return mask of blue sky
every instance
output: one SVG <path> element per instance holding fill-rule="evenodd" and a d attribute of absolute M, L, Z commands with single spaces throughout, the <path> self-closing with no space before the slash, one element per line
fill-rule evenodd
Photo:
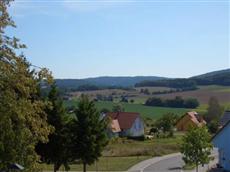
<path fill-rule="evenodd" d="M 17 29 L 8 29 L 8 32 L 17 36 L 28 47 L 24 52 L 29 61 L 35 65 L 49 68 L 53 73 L 56 78 L 80 78 L 100 76 L 138 76 L 143 75 L 148 76 L 183 77 L 187 77 L 215 70 L 230 68 L 229 45 L 229 4 L 228 0 L 209 1 L 207 0 L 142 0 L 112 0 L 108 1 L 96 0 L 49 0 L 16 0 L 10 8 L 10 12 L 17 25 Z"/>

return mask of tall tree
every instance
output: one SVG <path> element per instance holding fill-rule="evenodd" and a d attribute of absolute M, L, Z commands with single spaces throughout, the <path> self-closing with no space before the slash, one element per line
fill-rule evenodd
<path fill-rule="evenodd" d="M 213 147 L 211 143 L 210 144 L 211 138 L 211 137 L 207 129 L 208 128 L 202 127 L 204 128 L 199 128 L 195 127 L 197 128 L 191 128 L 186 134 L 183 138 L 183 144 L 182 142 L 181 152 L 183 155 L 183 160 L 184 160 L 186 164 L 195 164 L 196 166 L 196 172 L 198 172 L 198 167 L 200 164 L 203 165 L 209 162 L 211 158 L 210 155 L 211 155 L 211 151 Z"/>
<path fill-rule="evenodd" d="M 220 118 L 223 112 L 223 109 L 219 103 L 218 99 L 216 97 L 212 97 L 209 99 L 208 106 L 206 120 L 209 122 L 213 120 L 214 120 L 218 121 Z"/>
<path fill-rule="evenodd" d="M 71 140 L 69 124 L 68 117 L 66 114 L 66 111 L 64 107 L 63 102 L 59 94 L 57 87 L 54 85 L 52 85 L 48 97 L 49 102 L 51 102 L 51 104 L 52 108 L 47 108 L 46 110 L 48 121 L 48 123 L 54 127 L 55 131 L 50 135 L 49 136 L 49 142 L 47 143 L 39 143 L 36 148 L 37 151 L 40 156 L 42 161 L 49 164 L 54 164 L 53 170 L 55 172 L 59 169 L 61 165 L 64 165 L 66 169 L 69 169 L 68 163 L 71 161 Z"/>
<path fill-rule="evenodd" d="M 76 118 L 75 124 L 76 130 L 75 128 L 76 134 L 75 141 L 76 147 L 75 145 L 76 158 L 78 158 L 82 161 L 83 165 L 83 171 L 86 172 L 86 167 L 87 163 L 89 165 L 95 162 L 100 157 L 102 152 L 104 148 L 107 144 L 108 142 L 106 132 L 107 124 L 106 119 L 101 118 L 100 114 L 95 107 L 94 102 L 89 100 L 88 97 L 87 97 L 83 95 L 78 105 L 78 107 L 75 112 Z"/>
<path fill-rule="evenodd" d="M 24 166 L 26 171 L 35 171 L 37 166 L 36 164 L 38 157 L 35 151 L 35 146 L 38 141 L 44 142 L 48 141 L 48 136 L 52 129 L 46 121 L 47 119 L 46 114 L 44 110 L 47 104 L 39 95 L 39 84 L 43 81 L 51 81 L 52 79 L 48 71 L 44 69 L 35 71 L 36 70 L 31 70 L 31 64 L 27 61 L 23 55 L 16 55 L 20 48 L 26 47 L 18 42 L 20 41 L 16 37 L 11 38 L 5 34 L 5 30 L 8 26 L 15 27 L 14 23 L 10 17 L 7 10 L 11 0 L 5 0 L 0 2 L 0 169 L 6 169 L 9 164 L 17 162 Z"/>

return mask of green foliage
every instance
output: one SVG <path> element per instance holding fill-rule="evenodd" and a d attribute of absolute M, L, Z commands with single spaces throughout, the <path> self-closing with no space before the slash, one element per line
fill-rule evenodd
<path fill-rule="evenodd" d="M 54 164 L 54 172 L 58 170 L 62 164 L 63 165 L 64 165 L 66 169 L 69 169 L 68 164 L 71 160 L 71 137 L 70 126 L 68 123 L 68 119 L 66 115 L 66 111 L 63 104 L 62 100 L 59 95 L 58 91 L 55 85 L 52 85 L 51 89 L 48 96 L 48 100 L 51 102 L 52 108 L 47 108 L 46 110 L 48 119 L 48 123 L 54 127 L 55 131 L 50 135 L 49 136 L 49 142 L 44 144 L 45 143 L 39 143 L 36 148 L 37 151 L 40 156 L 42 161 L 49 164 Z"/>
<path fill-rule="evenodd" d="M 208 129 L 210 133 L 214 134 L 218 131 L 219 127 L 219 125 L 218 121 L 214 120 L 213 120 L 207 124 Z"/>
<path fill-rule="evenodd" d="M 23 55 L 17 55 L 21 48 L 25 48 L 25 45 L 20 44 L 18 39 L 14 37 L 12 38 L 7 36 L 4 30 L 9 26 L 15 27 L 15 25 L 8 14 L 7 9 L 10 3 L 10 0 L 0 1 L 0 75 L 0 169 L 6 169 L 9 164 L 14 163 L 18 163 L 25 167 L 25 171 L 36 171 L 38 157 L 35 151 L 35 146 L 39 141 L 43 142 L 47 142 L 49 133 L 52 131 L 52 127 L 48 125 L 45 109 L 48 105 L 47 101 L 41 99 L 39 87 L 41 83 L 52 82 L 52 77 L 47 69 L 31 70 L 31 64 L 27 61 Z"/>
<path fill-rule="evenodd" d="M 219 121 L 220 118 L 223 113 L 224 110 L 219 103 L 218 99 L 215 97 L 211 97 L 209 100 L 208 107 L 207 111 L 206 120 L 209 122 L 213 120 Z"/>
<path fill-rule="evenodd" d="M 191 128 L 186 134 L 183 138 L 183 142 L 181 148 L 181 152 L 183 155 L 183 159 L 186 164 L 195 164 L 197 168 L 197 172 L 198 170 L 198 165 L 203 165 L 209 162 L 210 160 L 211 151 L 213 147 L 211 143 L 210 144 L 211 138 L 211 136 L 208 131 L 205 127 L 201 128 Z"/>
<path fill-rule="evenodd" d="M 79 158 L 82 162 L 84 166 L 84 171 L 86 171 L 86 164 L 90 165 L 96 161 L 100 157 L 102 152 L 104 148 L 107 144 L 108 142 L 106 132 L 107 124 L 106 120 L 101 118 L 100 114 L 95 107 L 94 102 L 89 100 L 87 96 L 82 96 L 77 108 L 75 112 L 76 117 L 75 126 L 75 135 L 76 137 L 74 138 L 75 146 L 74 146 L 76 150 L 72 152 L 76 152 L 76 158 Z"/>
<path fill-rule="evenodd" d="M 189 98 L 184 100 L 182 97 L 177 96 L 173 99 L 169 99 L 163 100 L 161 98 L 157 97 L 153 97 L 146 100 L 145 105 L 150 106 L 169 107 L 180 108 L 195 108 L 199 106 L 199 103 L 197 99 L 193 98 Z"/>
<path fill-rule="evenodd" d="M 185 100 L 184 103 L 184 107 L 187 108 L 197 108 L 199 105 L 199 103 L 197 99 L 193 98 L 189 98 Z"/>
<path fill-rule="evenodd" d="M 168 136 L 173 136 L 173 132 L 174 126 L 178 118 L 177 115 L 170 113 L 168 113 L 164 115 L 156 121 L 155 125 L 159 132 L 159 130 L 162 130 L 165 135 L 167 132 Z"/>
<path fill-rule="evenodd" d="M 116 104 L 118 105 L 114 105 L 112 109 L 113 112 L 124 112 L 125 111 L 124 107 L 120 104 Z"/>
<path fill-rule="evenodd" d="M 136 84 L 135 86 L 138 87 L 146 87 L 161 86 L 173 88 L 190 89 L 190 90 L 195 89 L 197 89 L 196 84 L 196 82 L 190 79 L 162 79 L 164 80 L 148 81 L 146 80 Z"/>

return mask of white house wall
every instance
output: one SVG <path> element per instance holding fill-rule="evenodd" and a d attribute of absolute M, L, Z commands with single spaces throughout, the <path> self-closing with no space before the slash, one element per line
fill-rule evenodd
<path fill-rule="evenodd" d="M 218 148 L 219 152 L 219 160 L 220 165 L 224 167 L 225 170 L 230 171 L 230 123 L 219 133 L 217 134 L 213 140 L 213 142 L 214 146 Z"/>
<path fill-rule="evenodd" d="M 139 137 L 144 135 L 144 124 L 141 118 L 139 117 L 137 118 L 136 118 L 135 122 L 134 122 L 132 127 L 131 128 L 129 132 L 130 132 L 130 136 L 133 137 Z"/>

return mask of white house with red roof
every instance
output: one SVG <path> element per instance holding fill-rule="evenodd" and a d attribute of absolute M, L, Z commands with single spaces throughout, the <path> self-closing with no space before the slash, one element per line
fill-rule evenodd
<path fill-rule="evenodd" d="M 110 127 L 110 133 L 111 131 L 114 135 L 118 135 L 122 137 L 139 137 L 144 136 L 144 123 L 142 119 L 141 118 L 139 113 L 129 112 L 110 112 L 106 114 L 106 117 L 109 117 L 111 120 Z"/>

